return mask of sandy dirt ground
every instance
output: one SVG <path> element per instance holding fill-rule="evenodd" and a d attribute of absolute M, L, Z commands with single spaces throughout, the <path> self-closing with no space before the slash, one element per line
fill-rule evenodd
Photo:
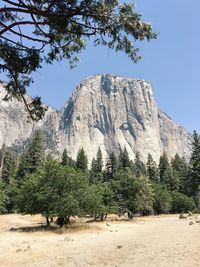
<path fill-rule="evenodd" d="M 79 222 L 62 231 L 58 230 L 47 231 L 41 228 L 42 217 L 36 216 L 7 215 L 0 215 L 0 267 L 45 267 L 62 266 L 66 267 L 75 266 L 111 266 L 115 267 L 122 266 L 137 266 L 141 267 L 150 266 L 158 267 L 167 266 L 184 266 L 191 267 L 200 266 L 200 224 L 189 225 L 189 221 L 193 219 L 180 220 L 177 215 L 171 216 L 149 217 L 142 217 L 134 221 L 129 222 L 125 221 L 112 221 L 100 223 L 87 223 Z"/>

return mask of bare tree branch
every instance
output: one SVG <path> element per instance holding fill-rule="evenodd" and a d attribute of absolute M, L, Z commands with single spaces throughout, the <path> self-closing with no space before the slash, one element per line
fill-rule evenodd
<path fill-rule="evenodd" d="M 19 25 L 50 25 L 46 22 L 41 22 L 25 21 L 18 21 L 20 22 L 15 22 L 7 26 L 2 30 L 0 31 L 0 35 L 4 34 L 5 32 L 10 30 L 12 28 Z"/>

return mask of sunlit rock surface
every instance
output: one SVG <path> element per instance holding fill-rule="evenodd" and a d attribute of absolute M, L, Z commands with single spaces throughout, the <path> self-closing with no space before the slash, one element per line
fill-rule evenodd
<path fill-rule="evenodd" d="M 154 159 L 158 162 L 160 155 L 165 151 L 170 159 L 176 153 L 189 159 L 191 151 L 191 135 L 159 109 L 155 100 L 151 83 L 147 81 L 105 74 L 90 77 L 80 83 L 74 91 L 71 97 L 61 111 L 59 112 L 49 107 L 43 120 L 36 124 L 27 122 L 27 115 L 24 109 L 23 104 L 16 101 L 8 102 L 4 102 L 2 99 L 5 93 L 0 87 L 0 146 L 4 143 L 11 145 L 17 141 L 22 143 L 32 134 L 35 129 L 40 128 L 44 133 L 48 150 L 54 152 L 57 156 L 66 148 L 70 156 L 75 159 L 79 149 L 83 147 L 87 154 L 90 163 L 100 146 L 105 161 L 110 151 L 119 152 L 119 147 L 126 148 L 131 159 L 134 159 L 136 151 L 140 152 L 141 160 L 146 161 L 148 153 L 151 153 Z"/>

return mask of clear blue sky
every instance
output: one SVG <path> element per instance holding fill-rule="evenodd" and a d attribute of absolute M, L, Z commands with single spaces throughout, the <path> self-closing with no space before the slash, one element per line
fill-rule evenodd
<path fill-rule="evenodd" d="M 60 109 L 69 97 L 72 91 L 80 81 L 88 76 L 101 73 L 110 73 L 123 76 L 146 79 L 152 82 L 158 106 L 176 121 L 190 131 L 195 129 L 200 133 L 200 90 L 199 86 L 200 82 L 200 0 L 192 0 L 188 1 L 184 0 L 136 0 L 128 2 L 134 2 L 137 7 L 137 12 L 142 13 L 145 21 L 152 22 L 155 31 L 160 32 L 159 38 L 148 43 L 147 42 L 140 44 L 142 59 L 139 64 L 133 64 L 123 53 L 116 53 L 105 48 L 100 47 L 96 48 L 90 43 L 87 48 L 80 56 L 80 62 L 75 69 L 70 70 L 67 62 L 57 63 L 51 66 L 46 66 L 34 75 L 35 81 L 29 93 L 35 96 L 38 95 L 42 96 L 43 101 L 55 108 Z"/>

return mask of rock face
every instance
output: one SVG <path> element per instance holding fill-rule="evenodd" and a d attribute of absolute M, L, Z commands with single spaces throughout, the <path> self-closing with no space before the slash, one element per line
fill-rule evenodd
<path fill-rule="evenodd" d="M 136 153 L 138 150 L 142 159 L 146 161 L 148 153 L 151 153 L 154 159 L 158 162 L 160 155 L 165 151 L 170 159 L 176 152 L 181 156 L 185 156 L 188 160 L 191 150 L 191 135 L 183 128 L 171 120 L 166 114 L 159 110 L 154 97 L 151 83 L 147 81 L 128 78 L 105 74 L 90 77 L 80 83 L 74 91 L 71 97 L 62 110 L 57 112 L 51 108 L 49 108 L 43 120 L 36 125 L 31 124 L 26 122 L 26 114 L 22 104 L 15 101 L 7 103 L 2 101 L 3 94 L 0 89 L 0 147 L 4 141 L 8 145 L 12 145 L 16 140 L 21 141 L 26 140 L 33 132 L 36 128 L 41 128 L 45 134 L 45 138 L 49 139 L 49 149 L 60 152 L 61 154 L 65 147 L 72 158 L 76 158 L 78 150 L 83 147 L 88 156 L 89 163 L 95 155 L 100 146 L 105 161 L 109 152 L 113 151 L 119 153 L 119 147 L 126 148 L 131 159 L 134 159 Z"/>
<path fill-rule="evenodd" d="M 49 143 L 49 150 L 54 145 L 55 152 L 57 148 L 53 141 L 56 140 L 56 136 L 58 128 L 59 123 L 59 113 L 53 109 L 49 107 L 47 111 L 43 120 L 37 123 L 29 121 L 27 117 L 27 113 L 22 102 L 20 102 L 14 99 L 11 101 L 5 101 L 3 100 L 6 94 L 2 84 L 0 84 L 0 148 L 4 144 L 7 146 L 17 145 L 19 146 L 23 146 L 24 142 L 32 135 L 35 130 L 41 128 L 45 135 L 45 139 L 51 138 L 51 146 Z M 30 97 L 27 97 L 28 101 Z"/>

